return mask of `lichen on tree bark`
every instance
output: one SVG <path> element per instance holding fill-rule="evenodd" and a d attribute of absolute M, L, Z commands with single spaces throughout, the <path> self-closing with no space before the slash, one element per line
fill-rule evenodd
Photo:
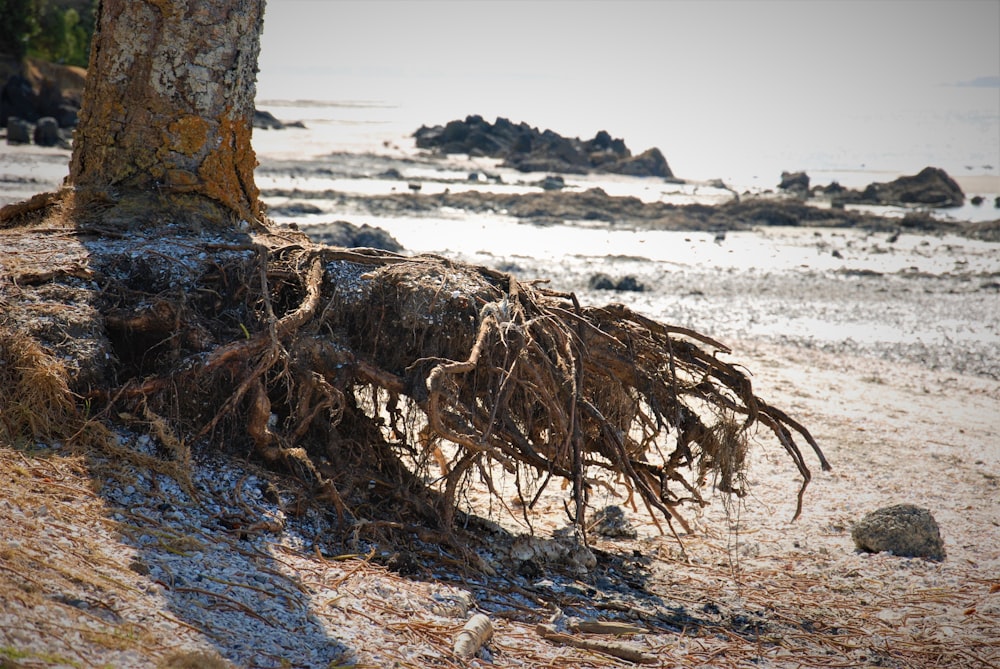
<path fill-rule="evenodd" d="M 68 184 L 80 192 L 97 192 L 114 199 L 132 192 L 171 194 L 194 193 L 208 197 L 245 220 L 261 220 L 262 213 L 253 176 L 256 160 L 251 144 L 256 69 L 265 0 L 104 0 L 101 7 L 81 118 L 76 137 Z"/>

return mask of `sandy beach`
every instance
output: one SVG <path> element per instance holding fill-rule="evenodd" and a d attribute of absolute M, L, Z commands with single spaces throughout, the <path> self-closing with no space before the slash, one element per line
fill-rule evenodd
<path fill-rule="evenodd" d="M 403 547 L 351 541 L 324 510 L 312 506 L 297 516 L 297 484 L 238 460 L 201 453 L 193 463 L 194 500 L 173 477 L 121 466 L 106 454 L 71 451 L 55 443 L 1 448 L 0 527 L 0 661 L 12 666 L 245 667 L 630 667 L 614 653 L 625 647 L 637 660 L 661 667 L 997 667 L 1000 661 L 1000 507 L 1000 363 L 997 243 L 912 231 L 890 242 L 891 232 L 767 229 L 725 234 L 671 232 L 680 257 L 587 252 L 547 257 L 545 237 L 510 254 L 470 232 L 467 246 L 449 245 L 457 258 L 504 268 L 523 279 L 551 277 L 554 289 L 576 291 L 586 303 L 622 301 L 654 317 L 711 334 L 734 350 L 726 358 L 750 369 L 756 393 L 809 427 L 833 467 L 825 473 L 807 452 L 812 477 L 800 519 L 791 522 L 800 480 L 777 440 L 763 432 L 755 438 L 746 475 L 751 491 L 743 500 L 710 493 L 710 506 L 682 512 L 692 530 L 673 533 L 625 498 L 602 492 L 590 504 L 623 508 L 636 538 L 590 537 L 597 565 L 579 574 L 556 561 L 535 573 L 517 573 L 502 542 L 478 546 L 476 563 L 417 539 Z M 927 507 L 939 522 L 947 556 L 942 562 L 856 552 L 850 528 L 869 511 L 898 502 Z M 68 153 L 0 146 L 3 203 L 58 186 Z M 499 505 L 478 488 L 465 499 L 466 509 L 510 533 L 528 532 L 512 498 Z M 489 615 L 495 632 L 483 651 L 466 663 L 453 657 L 452 642 L 472 613 Z M 553 484 L 531 517 L 535 534 L 546 541 L 566 525 L 565 490 Z M 588 279 L 598 272 L 635 276 L 649 290 L 631 293 L 593 290 Z M 400 238 L 433 222 L 463 220 L 461 211 L 385 221 Z M 632 625 L 624 636 L 574 631 L 582 620 Z M 151 439 L 122 432 L 121 447 L 157 458 Z M 996 177 L 957 177 L 968 191 L 1000 192 Z M 571 234 L 573 229 L 505 221 L 514 230 Z M 338 215 L 318 198 L 319 212 L 301 217 L 303 228 Z M 379 217 L 359 208 L 343 217 L 377 225 Z M 758 267 L 755 258 L 774 252 L 771 270 Z M 553 624 L 568 638 L 550 636 L 538 625 Z M 287 170 L 280 179 L 309 180 Z M 790 252 L 806 258 L 781 265 Z"/>
<path fill-rule="evenodd" d="M 416 543 L 406 550 L 414 565 L 405 578 L 383 565 L 393 564 L 387 548 L 338 555 L 325 549 L 323 519 L 314 513 L 296 519 L 260 496 L 264 474 L 239 463 L 200 459 L 193 475 L 207 493 L 208 507 L 192 506 L 169 478 L 120 474 L 98 482 L 94 471 L 108 472 L 107 463 L 54 448 L 0 449 L 5 475 L 0 511 L 3 527 L 0 649 L 17 649 L 19 666 L 172 666 L 163 659 L 179 652 L 226 656 L 237 666 L 463 667 L 450 654 L 452 640 L 473 612 L 486 612 L 496 628 L 485 654 L 465 666 L 627 666 L 608 654 L 548 642 L 534 629 L 537 622 L 563 615 L 628 623 L 648 631 L 625 638 L 662 667 L 994 666 L 1000 658 L 1000 636 L 993 621 L 1000 613 L 1000 516 L 994 503 L 1000 479 L 1000 437 L 995 410 L 1000 394 L 998 382 L 865 358 L 749 343 L 736 354 L 754 373 L 758 392 L 791 411 L 812 430 L 834 467 L 830 473 L 815 472 L 800 520 L 790 523 L 798 481 L 776 443 L 762 436 L 751 457 L 749 498 L 737 501 L 714 497 L 708 509 L 690 515 L 694 531 L 676 540 L 659 532 L 645 513 L 610 495 L 594 502 L 622 505 L 639 533 L 635 540 L 593 538 L 599 564 L 588 576 L 568 577 L 556 570 L 509 584 L 472 572 L 435 567 L 429 547 Z M 855 552 L 849 527 L 871 509 L 901 501 L 931 508 L 940 524 L 948 556 L 943 563 Z M 232 512 L 273 520 L 246 535 L 222 529 L 211 519 Z M 557 493 L 538 510 L 535 530 L 542 536 L 566 523 Z M 479 512 L 509 526 L 520 524 L 483 500 Z"/>
<path fill-rule="evenodd" d="M 1000 669 L 1000 2 L 976 0 L 510 2 L 0 0 L 0 669 Z"/>

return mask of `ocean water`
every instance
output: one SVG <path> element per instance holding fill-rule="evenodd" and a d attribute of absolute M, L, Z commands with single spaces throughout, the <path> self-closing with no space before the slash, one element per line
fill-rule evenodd
<path fill-rule="evenodd" d="M 741 150 L 731 150 L 736 139 L 706 130 L 706 148 L 673 155 L 665 145 L 636 143 L 627 131 L 620 134 L 635 153 L 655 145 L 662 149 L 676 176 L 701 186 L 685 189 L 654 179 L 616 179 L 610 176 L 567 179 L 580 187 L 599 186 L 614 195 L 631 195 L 646 200 L 718 202 L 731 196 L 703 185 L 718 178 L 737 192 L 759 192 L 776 189 L 782 171 L 806 170 L 814 186 L 835 181 L 849 188 L 862 188 L 870 183 L 889 181 L 905 174 L 914 174 L 928 166 L 940 167 L 961 181 L 973 177 L 972 182 L 986 186 L 976 190 L 965 189 L 968 196 L 981 195 L 987 202 L 939 212 L 957 220 L 984 221 L 1000 218 L 1000 210 L 991 205 L 1000 192 L 1000 147 L 1000 119 L 1000 89 L 954 87 L 946 89 L 937 103 L 940 111 L 914 110 L 865 116 L 857 123 L 867 129 L 861 135 L 849 130 L 835 131 L 776 129 L 765 137 L 754 132 L 740 138 Z M 257 106 L 286 121 L 302 121 L 307 128 L 254 132 L 254 147 L 262 159 L 310 160 L 320 164 L 339 153 L 368 153 L 401 157 L 417 155 L 412 134 L 423 125 L 443 124 L 475 110 L 448 113 L 446 109 L 427 110 L 427 104 L 410 105 L 402 101 L 260 99 Z M 349 183 L 313 182 L 312 188 L 374 193 L 385 192 L 389 186 L 369 181 Z M 578 135 L 585 139 L 614 124 L 593 119 L 593 132 Z M 465 174 L 437 174 L 455 180 L 448 188 L 460 187 Z M 655 129 L 635 126 L 634 135 L 655 137 Z M 511 120 L 532 123 L 527 109 L 524 117 L 514 116 Z M 997 98 L 998 111 L 990 108 L 991 96 Z M 419 178 L 431 175 L 412 172 L 406 176 Z M 700 198 L 684 198 L 696 189 Z M 553 126 L 553 131 L 570 134 Z"/>
<path fill-rule="evenodd" d="M 1000 3 L 961 0 L 902 3 L 896 0 L 781 2 L 763 0 L 642 2 L 375 2 L 284 0 L 267 7 L 258 89 L 260 105 L 284 119 L 306 121 L 313 133 L 294 147 L 302 155 L 345 150 L 377 150 L 386 143 L 406 150 L 416 129 L 477 113 L 491 122 L 498 116 L 587 140 L 602 129 L 625 140 L 634 153 L 660 147 L 677 177 L 698 181 L 720 178 L 738 190 L 775 188 L 782 171 L 806 170 L 816 185 L 835 180 L 850 188 L 914 173 L 927 166 L 941 167 L 954 177 L 987 176 L 1000 183 Z"/>
<path fill-rule="evenodd" d="M 831 110 L 809 122 L 779 118 L 750 121 L 731 127 L 718 127 L 710 118 L 700 126 L 689 122 L 681 134 L 674 128 L 661 127 L 647 119 L 615 118 L 613 111 L 600 117 L 592 112 L 574 114 L 561 123 L 541 124 L 537 119 L 548 114 L 533 114 L 530 104 L 508 105 L 512 111 L 493 115 L 455 101 L 449 104 L 410 103 L 405 100 L 317 100 L 260 99 L 259 105 L 286 120 L 303 120 L 316 134 L 297 149 L 315 155 L 337 151 L 375 150 L 387 143 L 403 148 L 412 146 L 412 135 L 421 125 L 436 125 L 477 113 L 492 123 L 498 116 L 587 140 L 603 129 L 624 140 L 635 154 L 654 146 L 660 148 L 677 177 L 699 181 L 719 178 L 740 190 L 775 188 L 783 171 L 805 170 L 816 184 L 835 180 L 848 187 L 861 187 L 872 181 L 889 180 L 903 174 L 913 174 L 927 166 L 940 167 L 953 176 L 1000 176 L 1000 88 L 942 87 L 922 108 L 877 109 L 860 105 L 851 109 Z"/>

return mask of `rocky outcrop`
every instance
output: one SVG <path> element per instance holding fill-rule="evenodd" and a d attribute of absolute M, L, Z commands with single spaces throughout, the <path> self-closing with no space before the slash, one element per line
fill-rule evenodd
<path fill-rule="evenodd" d="M 331 189 L 317 190 L 270 188 L 262 192 L 262 197 L 295 200 L 325 200 L 332 209 L 358 211 L 375 216 L 393 216 L 432 213 L 444 207 L 478 213 L 506 212 L 508 216 L 540 224 L 561 223 L 569 221 L 602 221 L 614 226 L 632 226 L 650 229 L 696 230 L 717 232 L 724 230 L 745 230 L 763 226 L 810 226 L 836 228 L 855 228 L 884 232 L 924 230 L 964 235 L 988 241 L 1000 241 L 1000 219 L 973 224 L 935 217 L 926 212 L 914 211 L 903 218 L 882 216 L 863 210 L 814 206 L 800 199 L 769 197 L 748 197 L 718 205 L 698 204 L 679 205 L 662 202 L 645 202 L 635 197 L 610 195 L 597 187 L 587 190 L 559 189 L 522 193 L 496 192 L 475 189 L 427 194 L 393 193 L 384 195 L 350 194 Z"/>
<path fill-rule="evenodd" d="M 76 126 L 78 120 L 79 102 L 77 95 L 64 93 L 58 83 L 44 79 L 36 90 L 29 79 L 17 73 L 8 78 L 0 91 L 0 126 L 7 126 L 9 118 L 18 118 L 33 124 L 44 118 L 52 118 L 62 128 L 71 128 Z"/>
<path fill-rule="evenodd" d="M 633 176 L 656 176 L 668 178 L 673 176 L 666 160 L 659 148 L 652 148 L 634 157 L 625 158 L 606 165 L 603 170 L 609 172 Z"/>
<path fill-rule="evenodd" d="M 414 133 L 417 147 L 447 154 L 462 153 L 474 156 L 487 156 L 504 159 L 504 165 L 525 172 L 549 172 L 582 174 L 590 172 L 608 172 L 637 176 L 674 177 L 660 149 L 651 149 L 633 157 L 623 140 L 611 137 L 606 131 L 599 131 L 593 139 L 566 138 L 550 130 L 541 131 L 524 123 L 516 124 L 502 117 L 491 124 L 478 115 L 472 115 L 463 120 L 454 120 L 443 126 L 423 126 Z"/>
<path fill-rule="evenodd" d="M 615 279 L 604 273 L 598 273 L 591 276 L 589 280 L 589 287 L 593 290 L 608 290 L 622 292 L 644 292 L 646 289 L 645 285 L 640 282 L 632 275 L 626 275 L 618 279 Z"/>
<path fill-rule="evenodd" d="M 782 171 L 781 176 L 781 180 L 778 186 L 781 190 L 805 196 L 809 193 L 810 178 L 804 171 L 792 172 Z"/>
<path fill-rule="evenodd" d="M 887 183 L 871 183 L 862 191 L 846 191 L 837 195 L 840 201 L 851 204 L 865 204 L 903 206 L 921 205 L 932 207 L 957 207 L 963 205 L 966 197 L 958 184 L 942 168 L 926 167 L 914 176 L 904 176 Z"/>
<path fill-rule="evenodd" d="M 383 229 L 364 224 L 360 226 L 344 221 L 335 221 L 330 223 L 302 226 L 301 230 L 315 242 L 333 246 L 348 248 L 356 248 L 360 247 L 380 249 L 398 253 L 404 250 L 403 246 L 393 237 Z"/>
<path fill-rule="evenodd" d="M 280 120 L 271 113 L 263 110 L 255 109 L 252 123 L 254 128 L 268 130 L 280 130 L 288 128 L 303 128 L 306 126 L 301 121 L 287 122 Z"/>

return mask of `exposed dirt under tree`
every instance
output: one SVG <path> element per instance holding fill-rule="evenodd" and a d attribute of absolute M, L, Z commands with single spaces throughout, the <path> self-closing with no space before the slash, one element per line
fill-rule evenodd
<path fill-rule="evenodd" d="M 617 304 L 596 308 L 578 304 L 574 296 L 523 283 L 504 273 L 432 257 L 409 258 L 373 250 L 321 247 L 292 230 L 224 231 L 201 227 L 178 208 L 177 223 L 142 226 L 133 207 L 111 207 L 90 218 L 74 215 L 71 195 L 38 198 L 33 207 L 9 208 L 0 243 L 4 248 L 3 321 L 3 430 L 6 441 L 94 438 L 96 424 L 143 426 L 174 447 L 173 459 L 204 446 L 237 454 L 254 453 L 265 461 L 297 475 L 319 503 L 332 504 L 347 524 L 376 518 L 437 531 L 443 539 L 452 531 L 457 492 L 479 478 L 489 487 L 491 466 L 499 465 L 514 477 L 527 510 L 554 478 L 569 482 L 569 516 L 580 519 L 601 470 L 667 525 L 684 520 L 676 508 L 685 503 L 702 504 L 702 486 L 711 474 L 721 490 L 741 494 L 746 430 L 759 422 L 771 430 L 806 482 L 811 474 L 797 443 L 807 443 L 827 466 L 811 435 L 791 417 L 755 396 L 746 373 L 715 355 L 727 347 L 693 331 L 656 323 Z M 386 482 L 373 495 L 368 484 L 373 478 Z"/>

